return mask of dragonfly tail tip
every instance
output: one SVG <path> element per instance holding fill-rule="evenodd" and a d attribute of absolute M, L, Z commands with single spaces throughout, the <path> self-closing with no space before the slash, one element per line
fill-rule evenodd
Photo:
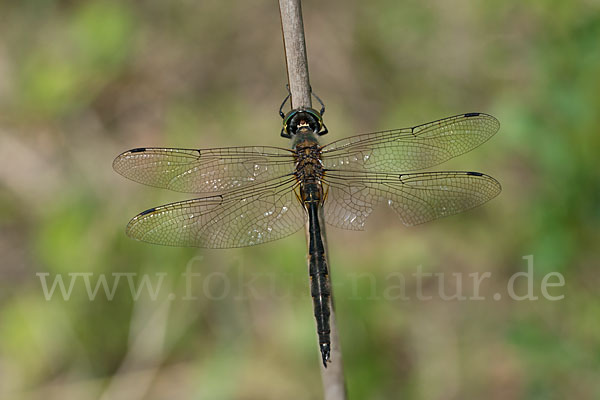
<path fill-rule="evenodd" d="M 324 368 L 327 368 L 327 362 L 330 362 L 330 344 L 328 343 L 321 343 L 320 345 L 320 349 Z"/>

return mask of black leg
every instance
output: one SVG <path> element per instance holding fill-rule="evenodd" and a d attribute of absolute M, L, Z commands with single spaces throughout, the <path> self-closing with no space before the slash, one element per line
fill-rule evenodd
<path fill-rule="evenodd" d="M 288 93 L 281 105 L 279 109 L 279 114 L 283 120 L 284 117 L 285 119 L 285 115 L 282 110 L 286 102 L 287 102 L 291 95 L 291 93 L 289 89 L 289 85 L 287 84 L 286 83 L 286 88 Z"/>
<path fill-rule="evenodd" d="M 314 96 L 317 99 L 321 106 L 321 108 L 320 113 L 322 117 L 325 111 L 325 106 L 321 99 L 312 91 L 312 87 L 311 89 L 311 93 L 313 97 Z"/>

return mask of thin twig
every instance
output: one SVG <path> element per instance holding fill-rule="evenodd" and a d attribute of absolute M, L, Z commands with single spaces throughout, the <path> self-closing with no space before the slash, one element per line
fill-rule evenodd
<path fill-rule="evenodd" d="M 303 24 L 300 0 L 279 0 L 283 37 L 291 102 L 292 108 L 312 107 L 310 85 Z M 330 298 L 330 305 L 331 313 L 330 318 L 331 338 L 331 361 L 326 369 L 321 364 L 319 354 L 319 362 L 324 390 L 324 399 L 329 400 L 343 400 L 347 399 L 342 364 L 342 356 L 335 319 L 333 296 L 333 291 Z M 323 212 L 322 207 L 319 216 L 322 238 L 325 248 L 325 254 L 328 255 Z M 329 267 L 330 279 L 331 283 L 331 268 Z M 308 236 L 308 220 L 306 230 Z M 330 266 L 328 259 L 326 264 Z"/>

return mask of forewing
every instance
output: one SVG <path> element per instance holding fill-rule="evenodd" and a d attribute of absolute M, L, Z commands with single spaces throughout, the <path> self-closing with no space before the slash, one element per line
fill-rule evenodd
<path fill-rule="evenodd" d="M 113 168 L 120 174 L 134 181 L 151 186 L 165 188 L 179 192 L 194 193 L 218 193 L 258 182 L 262 182 L 289 174 L 294 170 L 293 154 L 290 150 L 273 147 L 233 147 L 229 148 L 205 149 L 149 148 L 140 148 L 127 151 L 116 157 L 113 163 Z"/>
<path fill-rule="evenodd" d="M 486 141 L 499 130 L 499 121 L 492 116 L 481 113 L 469 113 L 443 119 L 414 127 L 359 135 L 333 142 L 323 147 L 322 152 L 322 160 L 326 169 L 336 169 L 381 172 L 403 172 L 421 170 L 441 163 L 473 149 Z"/>
<path fill-rule="evenodd" d="M 243 247 L 271 241 L 290 235 L 300 229 L 305 224 L 305 212 L 294 191 L 297 181 L 293 176 L 287 176 L 256 184 L 216 196 L 207 197 L 165 205 L 142 212 L 131 220 L 127 227 L 127 233 L 130 237 L 147 242 L 164 245 L 215 248 Z"/>
<path fill-rule="evenodd" d="M 499 182 L 487 175 L 475 172 L 433 172 L 402 174 L 370 173 L 355 171 L 330 171 L 324 178 L 327 195 L 324 207 L 325 220 L 328 224 L 344 229 L 363 230 L 367 218 L 375 207 L 380 204 L 386 204 L 396 211 L 403 223 L 408 226 L 424 223 L 438 218 L 455 214 L 480 205 L 497 196 L 501 190 Z"/>

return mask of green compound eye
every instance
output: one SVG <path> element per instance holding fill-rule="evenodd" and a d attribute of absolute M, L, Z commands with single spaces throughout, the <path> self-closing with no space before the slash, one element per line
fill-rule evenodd
<path fill-rule="evenodd" d="M 289 138 L 296 133 L 300 125 L 304 124 L 309 126 L 314 133 L 320 135 L 323 127 L 323 121 L 319 112 L 311 108 L 305 108 L 299 109 L 292 110 L 284 117 L 282 135 Z"/>

